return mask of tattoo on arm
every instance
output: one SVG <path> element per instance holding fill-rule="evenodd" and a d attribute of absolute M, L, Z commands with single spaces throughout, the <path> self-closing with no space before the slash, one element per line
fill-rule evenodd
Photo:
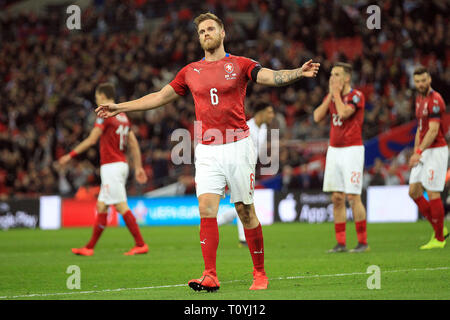
<path fill-rule="evenodd" d="M 299 69 L 290 70 L 286 70 L 274 71 L 273 74 L 274 78 L 274 82 L 276 86 L 281 86 L 290 84 L 300 79 L 302 74 L 301 68 L 297 68 Z"/>

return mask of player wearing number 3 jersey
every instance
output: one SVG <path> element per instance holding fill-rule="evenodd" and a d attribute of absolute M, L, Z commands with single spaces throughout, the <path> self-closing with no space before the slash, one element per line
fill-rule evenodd
<path fill-rule="evenodd" d="M 59 159 L 59 163 L 63 165 L 67 164 L 73 157 L 87 150 L 96 143 L 100 138 L 100 165 L 101 187 L 97 203 L 97 215 L 92 236 L 86 247 L 71 249 L 74 254 L 89 256 L 94 254 L 94 247 L 107 224 L 107 210 L 109 205 L 114 205 L 119 213 L 122 215 L 126 225 L 132 234 L 135 240 L 135 246 L 129 251 L 124 254 L 129 255 L 148 253 L 148 247 L 145 243 L 142 237 L 134 216 L 127 204 L 126 188 L 125 187 L 129 169 L 126 155 L 127 147 L 130 149 L 135 167 L 136 180 L 140 183 L 146 183 L 147 177 L 142 167 L 141 154 L 137 140 L 134 134 L 130 129 L 131 124 L 126 114 L 120 113 L 114 117 L 107 119 L 97 118 L 93 129 L 88 137 L 75 147 L 73 151 Z M 114 101 L 115 92 L 114 85 L 105 83 L 98 86 L 96 90 L 96 104 L 112 101 Z"/>
<path fill-rule="evenodd" d="M 352 66 L 345 63 L 337 63 L 332 69 L 329 84 L 329 93 L 324 99 L 321 105 L 314 110 L 314 118 L 316 122 L 321 121 L 329 113 L 331 117 L 330 142 L 327 152 L 323 188 L 323 192 L 332 192 L 333 208 L 337 245 L 328 252 L 346 252 L 346 199 L 350 202 L 355 222 L 358 241 L 358 245 L 350 252 L 361 252 L 369 250 L 367 242 L 366 221 L 366 212 L 361 200 L 362 180 L 364 161 L 364 148 L 362 140 L 362 128 L 364 116 L 364 106 L 365 102 L 364 95 L 359 91 L 351 87 L 351 80 Z"/>
<path fill-rule="evenodd" d="M 173 101 L 191 91 L 194 100 L 197 125 L 202 127 L 197 129 L 195 156 L 195 177 L 200 216 L 200 241 L 205 267 L 202 277 L 189 281 L 189 286 L 195 290 L 215 291 L 220 287 L 216 270 L 216 257 L 219 239 L 217 220 L 218 205 L 227 185 L 230 189 L 231 199 L 243 225 L 254 268 L 253 274 L 254 280 L 250 290 L 267 289 L 268 281 L 264 267 L 264 252 L 262 230 L 253 205 L 254 174 L 256 161 L 256 153 L 245 119 L 244 100 L 248 81 L 252 80 L 262 85 L 275 86 L 289 85 L 303 77 L 315 77 L 320 66 L 310 60 L 298 69 L 276 71 L 261 67 L 256 61 L 243 57 L 234 56 L 225 52 L 224 45 L 225 31 L 222 21 L 216 16 L 210 13 L 199 15 L 194 21 L 199 39 L 205 55 L 201 60 L 190 64 L 180 70 L 174 80 L 159 91 L 136 100 L 119 104 L 101 104 L 96 110 L 99 116 L 106 118 L 122 112 L 153 109 Z"/>
<path fill-rule="evenodd" d="M 414 152 L 410 159 L 409 164 L 411 168 L 411 172 L 409 180 L 409 195 L 417 205 L 421 214 L 429 221 L 435 231 L 427 244 L 420 246 L 421 250 L 444 248 L 449 233 L 444 224 L 445 211 L 441 197 L 441 193 L 444 189 L 445 185 L 445 179 L 448 163 L 448 147 L 445 138 L 446 129 L 443 116 L 446 110 L 446 106 L 442 96 L 431 87 L 431 77 L 428 71 L 425 67 L 417 67 L 413 74 L 413 78 L 417 93 L 415 104 L 416 110 L 416 117 L 418 121 L 418 126 L 415 138 Z M 428 201 L 423 194 L 425 189 L 428 196 Z"/>

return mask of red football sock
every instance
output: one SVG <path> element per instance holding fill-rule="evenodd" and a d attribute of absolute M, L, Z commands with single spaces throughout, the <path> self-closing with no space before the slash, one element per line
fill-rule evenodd
<path fill-rule="evenodd" d="M 200 223 L 200 240 L 201 248 L 205 266 L 205 271 L 216 276 L 216 262 L 217 250 L 219 242 L 219 233 L 218 226 L 216 218 L 201 218 Z"/>
<path fill-rule="evenodd" d="M 244 231 L 247 242 L 254 266 L 254 270 L 265 273 L 264 266 L 264 249 L 262 228 L 260 223 L 256 228 L 252 229 L 244 229 Z"/>
<path fill-rule="evenodd" d="M 430 203 L 425 199 L 423 195 L 415 199 L 414 200 L 414 201 L 417 205 L 419 209 L 419 212 L 432 224 L 433 224 L 431 220 L 431 214 Z"/>
<path fill-rule="evenodd" d="M 91 249 L 93 249 L 95 246 L 104 229 L 106 228 L 107 222 L 107 213 L 98 213 L 97 216 L 94 226 L 92 235 L 90 240 L 86 246 L 86 248 Z"/>
<path fill-rule="evenodd" d="M 429 201 L 431 212 L 431 218 L 433 227 L 435 232 L 435 236 L 437 240 L 442 241 L 444 241 L 443 231 L 444 217 L 445 213 L 443 205 L 441 198 L 437 198 Z"/>
<path fill-rule="evenodd" d="M 139 227 L 133 214 L 130 209 L 124 215 L 123 213 L 123 218 L 127 227 L 131 233 L 135 241 L 137 247 L 138 246 L 143 246 L 145 243 L 141 235 Z"/>
<path fill-rule="evenodd" d="M 363 244 L 367 244 L 367 237 L 366 224 L 366 220 L 363 220 L 355 222 L 355 224 L 357 235 L 358 243 Z"/>
<path fill-rule="evenodd" d="M 341 222 L 343 223 L 335 223 L 335 233 L 338 244 L 343 245 L 345 246 L 346 244 L 346 222 Z"/>

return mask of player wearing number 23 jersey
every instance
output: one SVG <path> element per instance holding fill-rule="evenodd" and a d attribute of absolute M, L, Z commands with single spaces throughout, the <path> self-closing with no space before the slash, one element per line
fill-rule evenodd
<path fill-rule="evenodd" d="M 365 101 L 363 93 L 351 87 L 352 66 L 346 63 L 337 63 L 332 69 L 329 84 L 329 93 L 324 99 L 322 103 L 314 112 L 314 121 L 320 121 L 330 114 L 330 139 L 326 157 L 326 161 L 323 185 L 323 192 L 332 192 L 333 210 L 337 245 L 328 252 L 337 252 L 346 251 L 346 199 L 350 203 L 353 213 L 357 233 L 358 243 L 352 252 L 361 252 L 369 250 L 367 242 L 366 221 L 366 215 L 365 208 L 361 201 L 362 181 L 364 162 L 364 148 L 362 138 L 362 130 L 364 115 L 364 107 Z"/>
<path fill-rule="evenodd" d="M 364 108 L 365 100 L 362 92 L 350 87 L 350 91 L 342 96 L 342 100 L 343 104 L 354 109 L 354 113 L 348 118 L 344 120 L 340 118 L 334 101 L 330 100 L 329 113 L 331 115 L 330 128 L 330 136 L 329 147 L 327 153 L 326 166 L 323 189 L 325 192 L 336 191 L 354 194 L 360 194 L 362 189 L 362 176 L 364 160 L 364 150 L 362 138 L 362 128 L 364 116 Z M 327 96 L 324 101 L 329 97 Z"/>
<path fill-rule="evenodd" d="M 335 102 L 334 101 L 330 101 L 329 112 L 331 115 L 330 140 L 330 146 L 335 147 L 340 147 L 359 146 L 363 145 L 362 136 L 362 129 L 364 117 L 364 109 L 365 99 L 362 92 L 353 88 L 351 88 L 349 93 L 342 96 L 343 104 L 353 107 L 355 111 L 353 115 L 344 121 L 339 117 Z"/>

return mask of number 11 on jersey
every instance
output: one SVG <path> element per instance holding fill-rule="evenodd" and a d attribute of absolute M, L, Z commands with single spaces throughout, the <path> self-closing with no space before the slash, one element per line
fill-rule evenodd
<path fill-rule="evenodd" d="M 119 146 L 120 150 L 124 150 L 124 148 L 126 144 L 127 139 L 126 139 L 128 135 L 129 127 L 127 126 L 120 125 L 115 132 L 115 133 L 119 135 L 120 139 Z"/>

